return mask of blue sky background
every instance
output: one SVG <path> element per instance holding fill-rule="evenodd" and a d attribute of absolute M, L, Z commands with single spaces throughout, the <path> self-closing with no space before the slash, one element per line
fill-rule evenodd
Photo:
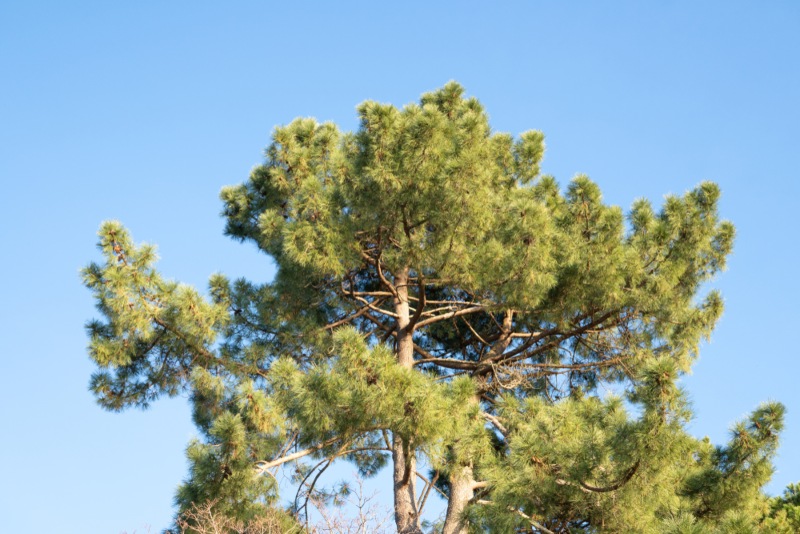
<path fill-rule="evenodd" d="M 245 180 L 251 167 L 259 163 L 273 127 L 303 115 L 336 122 L 346 130 L 356 127 L 355 105 L 367 98 L 402 105 L 454 78 L 485 104 L 496 130 L 515 133 L 538 128 L 546 133 L 548 149 L 542 168 L 565 184 L 577 173 L 588 173 L 603 189 L 606 201 L 627 207 L 642 195 L 660 204 L 665 193 L 682 193 L 705 178 L 721 184 L 721 214 L 734 222 L 739 232 L 729 269 L 714 284 L 726 297 L 726 313 L 691 375 L 684 380 L 697 414 L 691 431 L 724 442 L 731 424 L 767 399 L 779 400 L 789 407 L 772 493 L 800 477 L 800 406 L 798 348 L 798 156 L 800 112 L 800 4 L 794 1 L 726 2 L 476 2 L 53 2 L 8 0 L 0 4 L 0 201 L 3 297 L 0 312 L 3 370 L 0 376 L 0 531 L 12 532 L 111 533 L 165 527 L 170 522 L 173 490 L 185 474 L 184 447 L 194 433 L 185 399 L 163 400 L 146 412 L 106 413 L 96 406 L 86 387 L 93 368 L 86 355 L 83 324 L 95 314 L 90 293 L 81 286 L 77 270 L 98 256 L 93 244 L 100 221 L 114 217 L 128 226 L 136 240 L 158 243 L 163 274 L 204 288 L 209 274 L 219 271 L 264 282 L 273 275 L 269 260 L 222 235 L 219 187 Z"/>

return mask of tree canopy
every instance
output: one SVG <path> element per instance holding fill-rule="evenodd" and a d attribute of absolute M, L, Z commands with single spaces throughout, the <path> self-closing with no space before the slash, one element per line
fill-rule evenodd
<path fill-rule="evenodd" d="M 189 444 L 190 472 L 175 496 L 180 512 L 210 501 L 219 513 L 245 520 L 276 512 L 275 470 L 293 461 L 299 489 L 291 515 L 303 519 L 310 499 L 326 497 L 318 476 L 336 459 L 353 462 L 364 477 L 391 466 L 396 529 L 403 534 L 421 532 L 420 514 L 430 494 L 439 492 L 449 500 L 441 532 L 792 532 L 794 494 L 769 502 L 761 489 L 770 477 L 784 410 L 779 403 L 763 404 L 733 429 L 730 443 L 716 446 L 686 433 L 691 411 L 677 380 L 688 371 L 722 312 L 722 297 L 704 284 L 722 270 L 733 245 L 734 226 L 718 216 L 719 187 L 708 181 L 656 208 L 638 199 L 628 211 L 604 204 L 599 187 L 586 176 L 576 176 L 563 191 L 553 177 L 540 174 L 545 136 L 534 130 L 515 137 L 492 130 L 482 105 L 452 82 L 403 108 L 369 101 L 358 106 L 359 129 L 343 133 L 333 124 L 302 118 L 275 130 L 264 161 L 244 184 L 221 190 L 227 235 L 255 244 L 276 263 L 274 281 L 231 280 L 220 274 L 211 277 L 208 295 L 163 278 L 155 268 L 154 247 L 135 244 L 120 222 L 103 222 L 98 239 L 105 260 L 84 269 L 84 282 L 95 294 L 102 319 L 89 322 L 90 355 L 98 367 L 90 386 L 103 408 L 145 407 L 161 396 L 189 392 L 201 438 Z"/>

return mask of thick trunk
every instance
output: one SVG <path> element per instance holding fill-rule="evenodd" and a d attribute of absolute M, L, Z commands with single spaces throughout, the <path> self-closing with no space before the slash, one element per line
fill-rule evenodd
<path fill-rule="evenodd" d="M 416 505 L 415 476 L 416 462 L 413 450 L 408 447 L 399 436 L 394 436 L 392 446 L 394 490 L 394 506 L 396 526 L 398 534 L 422 534 L 419 518 L 419 513 Z"/>
<path fill-rule="evenodd" d="M 406 268 L 396 275 L 395 280 L 395 290 L 397 295 L 394 299 L 395 312 L 398 316 L 396 325 L 397 329 L 397 355 L 398 363 L 402 366 L 411 369 L 414 363 L 413 328 L 411 321 L 408 293 L 408 269 Z"/>
<path fill-rule="evenodd" d="M 395 518 L 398 534 L 422 534 L 416 500 L 415 482 L 416 472 L 416 461 L 414 447 L 395 433 L 392 445 Z M 411 369 L 413 365 L 413 327 L 410 323 L 410 311 L 408 297 L 408 269 L 404 269 L 395 276 L 395 289 L 397 295 L 394 301 L 395 312 L 398 316 L 397 321 L 397 361 L 401 366 Z"/>
<path fill-rule="evenodd" d="M 469 502 L 474 496 L 473 484 L 474 484 L 473 473 L 472 467 L 467 466 L 455 467 L 449 479 L 450 485 L 450 492 L 445 522 L 443 529 L 443 534 L 466 534 L 468 531 L 468 523 L 464 517 L 465 510 Z"/>

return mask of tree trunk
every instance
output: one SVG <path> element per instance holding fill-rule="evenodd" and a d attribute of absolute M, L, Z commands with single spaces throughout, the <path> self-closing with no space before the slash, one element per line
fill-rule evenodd
<path fill-rule="evenodd" d="M 413 450 L 405 444 L 400 436 L 393 436 L 392 453 L 394 467 L 393 471 L 394 485 L 394 506 L 396 526 L 398 534 L 422 534 L 419 518 L 419 512 L 416 505 L 415 476 L 416 462 Z"/>
<path fill-rule="evenodd" d="M 464 516 L 467 505 L 474 496 L 475 481 L 472 465 L 461 466 L 455 465 L 449 478 L 450 486 L 450 492 L 443 534 L 467 534 L 469 525 Z M 505 312 L 502 327 L 502 335 L 492 346 L 485 358 L 489 358 L 503 353 L 510 346 L 513 323 L 514 312 L 510 310 Z M 477 395 L 472 397 L 471 402 L 477 406 L 481 401 Z"/>
<path fill-rule="evenodd" d="M 397 335 L 396 339 L 397 345 L 396 349 L 398 362 L 401 366 L 409 369 L 413 368 L 414 359 L 413 332 L 413 327 L 411 323 L 410 311 L 408 295 L 408 268 L 405 268 L 395 276 L 395 290 L 397 295 L 394 299 L 395 312 L 398 316 L 397 321 Z"/>
<path fill-rule="evenodd" d="M 398 534 L 422 534 L 416 500 L 416 460 L 413 444 L 406 441 L 400 436 L 394 434 L 392 446 L 395 518 Z M 410 323 L 410 317 L 408 295 L 408 269 L 404 268 L 395 277 L 395 290 L 397 295 L 394 300 L 395 312 L 398 316 L 397 323 L 397 360 L 400 365 L 409 369 L 413 368 L 413 327 Z"/>
<path fill-rule="evenodd" d="M 464 517 L 464 513 L 468 504 L 474 496 L 475 481 L 472 460 L 470 458 L 468 465 L 453 465 L 452 471 L 449 477 L 450 492 L 443 534 L 467 534 L 469 524 Z M 507 344 L 506 339 L 511 339 L 507 334 L 493 348 L 503 350 Z M 504 320 L 505 331 L 509 332 L 510 314 L 506 314 L 506 320 Z M 469 401 L 474 405 L 479 405 L 480 401 L 478 396 L 474 394 Z"/>
<path fill-rule="evenodd" d="M 473 486 L 474 482 L 473 475 L 473 469 L 469 466 L 454 466 L 454 469 L 449 478 L 450 486 L 450 492 L 445 522 L 443 530 L 443 534 L 466 534 L 468 531 L 468 523 L 464 518 L 463 514 L 469 502 L 474 496 Z"/>

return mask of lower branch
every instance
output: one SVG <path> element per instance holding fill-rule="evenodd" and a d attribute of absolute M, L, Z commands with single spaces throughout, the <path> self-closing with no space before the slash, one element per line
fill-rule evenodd
<path fill-rule="evenodd" d="M 542 525 L 528 515 L 521 511 L 510 506 L 508 508 L 509 511 L 513 512 L 527 520 L 532 526 L 540 531 L 545 534 L 555 534 L 555 533 Z M 494 503 L 490 501 L 484 500 L 479 500 L 475 503 L 483 505 L 494 505 Z"/>
<path fill-rule="evenodd" d="M 267 462 L 263 461 L 256 464 L 259 474 L 269 469 L 314 453 L 322 449 L 339 441 L 342 438 L 335 437 L 303 450 Z"/>

